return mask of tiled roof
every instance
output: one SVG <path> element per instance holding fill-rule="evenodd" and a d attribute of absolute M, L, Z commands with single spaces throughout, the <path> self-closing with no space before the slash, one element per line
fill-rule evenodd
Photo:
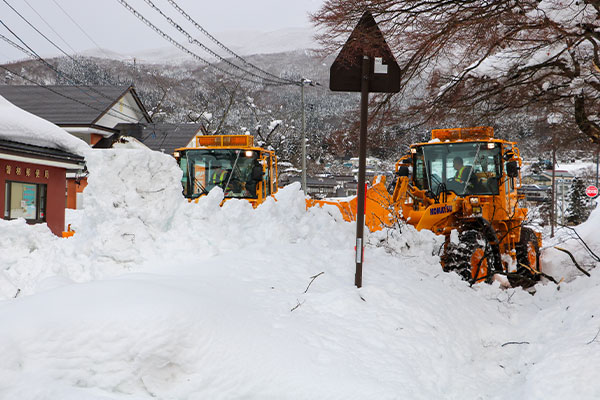
<path fill-rule="evenodd" d="M 172 154 L 175 149 L 178 148 L 185 147 L 194 137 L 200 130 L 200 124 L 183 124 L 161 123 L 151 123 L 145 125 L 141 141 L 152 150 L 163 151 L 168 154 Z"/>
<path fill-rule="evenodd" d="M 69 86 L 53 85 L 49 86 L 54 92 L 44 87 L 21 85 L 0 85 L 0 95 L 15 105 L 29 112 L 52 122 L 57 125 L 91 125 L 98 119 L 120 98 L 129 90 L 130 86 L 94 86 L 90 87 L 80 86 Z"/>

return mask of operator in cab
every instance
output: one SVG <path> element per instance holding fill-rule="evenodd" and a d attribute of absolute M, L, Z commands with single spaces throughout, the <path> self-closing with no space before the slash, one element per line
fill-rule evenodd
<path fill-rule="evenodd" d="M 469 187 L 472 187 L 476 178 L 472 172 L 472 167 L 464 164 L 463 159 L 457 156 L 453 160 L 453 167 L 456 172 L 453 178 L 448 180 L 446 184 L 449 190 L 451 190 L 458 194 L 462 194 L 468 188 L 464 185 L 468 179 L 470 183 Z"/>
<path fill-rule="evenodd" d="M 453 166 L 456 172 L 455 175 L 454 179 L 459 183 L 463 183 L 468 179 L 471 168 L 470 166 L 465 166 L 461 157 L 455 157 L 453 160 Z"/>

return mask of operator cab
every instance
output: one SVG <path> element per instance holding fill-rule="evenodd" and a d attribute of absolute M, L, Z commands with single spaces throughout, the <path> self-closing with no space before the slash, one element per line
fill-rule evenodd
<path fill-rule="evenodd" d="M 182 171 L 183 196 L 191 200 L 207 194 L 215 187 L 219 186 L 223 190 L 225 199 L 232 198 L 247 199 L 254 203 L 261 202 L 268 196 L 277 191 L 277 161 L 273 152 L 253 146 L 253 137 L 245 135 L 223 135 L 207 136 L 197 135 L 196 140 L 196 147 L 192 147 L 177 149 L 174 154 Z"/>
<path fill-rule="evenodd" d="M 412 147 L 413 159 L 414 183 L 419 189 L 428 190 L 436 194 L 446 191 L 454 192 L 457 196 L 476 195 L 498 195 L 502 164 L 501 159 L 501 149 L 500 144 L 492 142 L 454 142 L 452 143 L 444 143 L 426 144 Z"/>

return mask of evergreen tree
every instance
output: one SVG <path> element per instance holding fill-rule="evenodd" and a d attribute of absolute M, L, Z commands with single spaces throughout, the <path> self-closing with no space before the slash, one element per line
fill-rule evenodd
<path fill-rule="evenodd" d="M 585 221 L 589 215 L 589 209 L 586 203 L 587 201 L 585 192 L 586 188 L 581 178 L 574 178 L 569 193 L 569 205 L 567 211 L 567 220 L 569 224 L 578 225 Z"/>

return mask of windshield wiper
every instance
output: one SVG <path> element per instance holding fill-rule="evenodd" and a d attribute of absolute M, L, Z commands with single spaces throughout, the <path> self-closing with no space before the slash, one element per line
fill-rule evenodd
<path fill-rule="evenodd" d="M 229 175 L 229 177 L 224 187 L 224 191 L 227 189 L 232 178 L 234 172 L 236 168 L 241 152 L 241 150 L 238 150 L 236 158 L 234 162 L 234 164 Z M 239 168 L 238 169 L 239 171 Z"/>
<path fill-rule="evenodd" d="M 479 146 L 473 160 L 473 164 L 470 170 L 469 171 L 467 178 L 464 183 L 464 188 L 463 186 L 462 194 L 463 196 L 466 194 L 467 186 L 469 182 L 472 175 L 473 171 L 475 167 L 476 162 L 478 162 L 478 156 L 480 152 L 481 148 L 481 146 Z"/>
<path fill-rule="evenodd" d="M 203 192 L 199 194 L 197 194 L 199 195 L 195 197 L 197 197 L 201 195 L 204 194 L 208 194 L 208 192 L 206 188 L 200 183 L 198 179 L 194 178 L 193 181 L 196 186 Z"/>

